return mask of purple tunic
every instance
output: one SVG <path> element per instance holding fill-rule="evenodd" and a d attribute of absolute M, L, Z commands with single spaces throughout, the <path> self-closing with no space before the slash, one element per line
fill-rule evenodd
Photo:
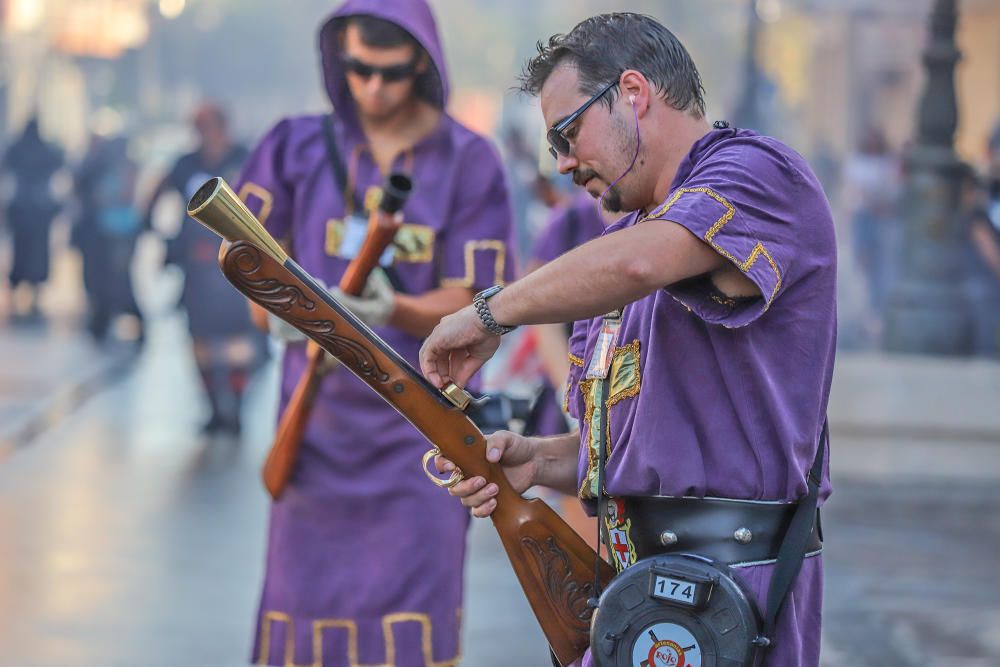
<path fill-rule="evenodd" d="M 633 212 L 609 228 L 608 233 L 636 224 L 680 224 L 739 267 L 758 287 L 763 297 L 745 301 L 727 299 L 703 279 L 691 279 L 670 286 L 625 307 L 611 372 L 606 490 L 613 496 L 645 495 L 711 497 L 787 502 L 803 497 L 826 411 L 835 353 L 835 243 L 832 217 L 820 186 L 804 159 L 778 141 L 740 129 L 713 130 L 696 143 L 680 166 L 667 199 L 643 219 Z M 765 664 L 774 667 L 818 665 L 822 593 L 822 561 L 819 555 L 807 558 L 777 623 L 776 640 Z M 577 324 L 571 342 L 571 411 L 581 420 L 580 492 L 587 499 L 596 489 L 596 443 L 591 443 L 591 421 L 596 419 L 593 381 L 585 380 L 584 361 L 591 359 L 600 318 Z M 772 565 L 760 565 L 738 569 L 763 609 Z M 829 495 L 829 472 L 825 465 L 821 498 Z"/>
<path fill-rule="evenodd" d="M 272 505 L 266 572 L 252 659 L 270 664 L 356 665 L 451 665 L 458 662 L 464 552 L 468 514 L 458 502 L 426 479 L 419 466 L 429 444 L 371 389 L 342 367 L 325 377 L 307 427 L 300 457 L 290 484 L 280 500 Z M 437 128 L 396 160 L 394 167 L 411 173 L 415 188 L 403 209 L 405 224 L 396 238 L 394 269 L 407 293 L 417 294 L 451 285 L 477 290 L 510 279 L 511 214 L 502 166 L 492 145 L 444 114 Z M 294 259 L 316 278 L 335 285 L 350 262 L 341 243 L 350 206 L 336 189 L 325 147 L 320 115 L 282 120 L 256 146 L 235 188 L 274 236 L 289 242 Z M 383 182 L 357 119 L 336 54 L 335 27 L 345 15 L 369 14 L 392 20 L 416 37 L 430 54 L 438 76 L 432 101 L 444 108 L 448 83 L 430 8 L 418 0 L 349 1 L 321 28 L 320 43 L 328 91 L 335 110 L 334 134 L 353 189 L 364 200 Z M 281 409 L 285 406 L 305 364 L 304 345 L 289 345 L 283 363 Z M 379 327 L 376 332 L 415 366 L 421 340 L 391 327 Z"/>

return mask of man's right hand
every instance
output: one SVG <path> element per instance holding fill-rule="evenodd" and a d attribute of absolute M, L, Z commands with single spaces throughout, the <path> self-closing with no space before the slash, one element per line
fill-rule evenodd
<path fill-rule="evenodd" d="M 534 485 L 538 470 L 536 439 L 526 437 L 507 431 L 498 431 L 487 436 L 487 460 L 493 463 L 500 462 L 510 485 L 519 495 Z M 488 517 L 496 508 L 496 496 L 498 489 L 495 483 L 487 483 L 483 477 L 473 477 L 460 482 L 448 490 L 450 494 L 460 499 L 463 505 L 469 508 L 472 515 L 478 518 Z M 455 463 L 439 455 L 434 462 L 439 473 L 449 473 L 455 470 Z"/>

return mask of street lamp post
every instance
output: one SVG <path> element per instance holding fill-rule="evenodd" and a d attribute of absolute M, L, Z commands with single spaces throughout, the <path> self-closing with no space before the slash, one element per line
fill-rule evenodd
<path fill-rule="evenodd" d="M 757 9 L 757 0 L 748 0 L 747 7 L 747 32 L 743 64 L 743 84 L 740 97 L 734 113 L 733 123 L 738 127 L 747 128 L 763 131 L 759 100 L 760 94 L 760 82 L 761 76 L 757 59 L 760 29 L 760 19 Z"/>
<path fill-rule="evenodd" d="M 964 242 L 964 231 L 957 222 L 963 165 L 954 150 L 953 141 L 958 119 L 953 69 L 961 56 L 954 41 L 957 18 L 957 0 L 936 0 L 930 19 L 929 43 L 923 57 L 928 76 L 919 106 L 917 136 L 905 159 L 905 229 L 901 275 L 890 296 L 886 317 L 884 344 L 887 351 L 952 355 L 968 353 L 971 341 L 971 313 L 962 290 Z"/>

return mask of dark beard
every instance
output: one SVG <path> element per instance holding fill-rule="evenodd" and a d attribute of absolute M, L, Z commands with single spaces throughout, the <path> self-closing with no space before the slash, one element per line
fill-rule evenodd
<path fill-rule="evenodd" d="M 622 202 L 621 193 L 617 186 L 612 186 L 607 192 L 604 197 L 603 204 L 603 208 L 607 211 L 614 213 L 621 213 L 625 210 Z"/>

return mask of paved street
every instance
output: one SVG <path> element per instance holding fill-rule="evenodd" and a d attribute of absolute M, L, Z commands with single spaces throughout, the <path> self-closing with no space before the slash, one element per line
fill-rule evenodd
<path fill-rule="evenodd" d="M 226 667 L 246 664 L 263 553 L 267 501 L 257 476 L 273 420 L 273 368 L 267 369 L 251 387 L 243 439 L 208 441 L 196 435 L 202 413 L 194 370 L 187 357 L 182 319 L 163 311 L 155 317 L 146 348 L 133 359 L 125 345 L 100 352 L 66 325 L 0 329 L 0 666 Z M 828 580 L 825 611 L 824 667 L 926 665 L 973 666 L 1000 665 L 1000 586 L 994 574 L 1000 531 L 1000 366 L 985 362 L 841 355 L 831 409 L 835 493 L 824 515 Z M 474 522 L 468 571 L 464 664 L 477 667 L 548 664 L 544 644 L 488 522 Z"/>

